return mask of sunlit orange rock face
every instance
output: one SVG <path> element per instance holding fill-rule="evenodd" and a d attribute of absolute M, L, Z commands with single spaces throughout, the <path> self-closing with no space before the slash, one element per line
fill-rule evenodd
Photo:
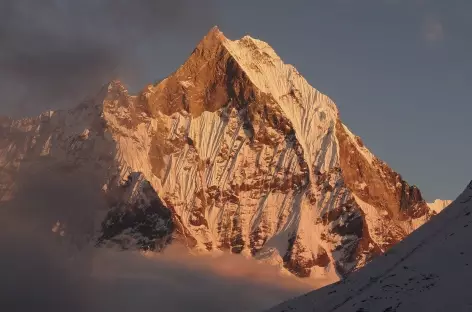
<path fill-rule="evenodd" d="M 130 95 L 120 81 L 113 81 L 92 99 L 69 111 L 48 112 L 36 118 L 2 121 L 0 141 L 0 182 L 5 196 L 20 196 L 23 189 L 12 183 L 32 172 L 40 172 L 45 165 L 58 174 L 66 174 L 71 177 L 78 172 L 91 176 L 90 184 L 100 195 L 104 204 L 91 212 L 89 237 L 100 245 L 118 245 L 124 248 L 139 248 L 157 250 L 178 242 L 195 251 L 205 252 L 224 251 L 252 257 L 277 265 L 300 277 L 314 277 L 334 272 L 342 276 L 362 266 L 375 256 L 384 252 L 433 216 L 417 188 L 410 186 L 386 164 L 375 157 L 341 121 L 337 107 L 329 98 L 309 85 L 293 66 L 285 64 L 268 44 L 248 36 L 236 41 L 228 39 L 215 27 L 201 41 L 185 63 L 173 74 L 154 85 L 149 85 L 137 95 Z M 51 228 L 58 220 L 63 224 L 72 223 L 81 210 L 64 214 L 59 211 L 56 220 L 51 220 Z"/>

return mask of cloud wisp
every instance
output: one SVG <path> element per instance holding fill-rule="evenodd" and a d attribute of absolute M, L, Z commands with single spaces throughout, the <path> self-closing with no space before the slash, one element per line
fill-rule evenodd
<path fill-rule="evenodd" d="M 437 18 L 436 17 L 428 16 L 423 21 L 422 26 L 421 33 L 423 40 L 427 41 L 428 42 L 439 42 L 445 39 L 445 31 L 443 23 Z"/>
<path fill-rule="evenodd" d="M 145 69 L 150 60 L 139 58 L 139 50 L 145 48 L 155 50 L 154 57 L 158 56 L 163 35 L 187 37 L 202 28 L 206 28 L 206 24 L 213 20 L 213 0 L 192 1 L 188 0 L 175 0 L 171 1 L 159 0 L 60 0 L 2 0 L 0 5 L 0 92 L 2 99 L 0 106 L 0 114 L 19 116 L 38 114 L 44 110 L 75 106 L 85 97 L 93 93 L 109 80 L 119 77 L 130 83 L 133 77 Z"/>
<path fill-rule="evenodd" d="M 315 284 L 306 284 L 289 277 L 283 277 L 274 268 L 245 259 L 241 256 L 229 255 L 216 258 L 208 256 L 193 256 L 178 248 L 171 248 L 166 253 L 159 255 L 143 255 L 137 252 L 99 249 L 93 250 L 87 249 L 71 257 L 42 240 L 23 237 L 17 235 L 8 242 L 0 242 L 2 248 L 0 289 L 3 298 L 0 307 L 6 311 L 71 311 L 75 312 L 90 311 L 170 311 L 259 311 L 316 288 Z"/>

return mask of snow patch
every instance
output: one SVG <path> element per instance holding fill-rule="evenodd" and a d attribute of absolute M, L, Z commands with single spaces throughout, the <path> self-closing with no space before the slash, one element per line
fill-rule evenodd
<path fill-rule="evenodd" d="M 304 155 L 310 169 L 311 174 L 316 169 L 325 172 L 339 163 L 339 156 L 334 128 L 338 117 L 338 111 L 332 100 L 312 87 L 299 73 L 293 66 L 285 64 L 267 43 L 246 36 L 240 40 L 235 41 L 225 40 L 224 45 L 244 70 L 254 85 L 262 92 L 271 96 L 282 110 L 285 115 L 292 123 L 297 138 L 304 151 Z"/>
<path fill-rule="evenodd" d="M 452 202 L 452 200 L 445 200 L 437 199 L 432 203 L 427 203 L 427 204 L 431 209 L 437 213 L 439 213 L 444 209 L 449 206 Z"/>

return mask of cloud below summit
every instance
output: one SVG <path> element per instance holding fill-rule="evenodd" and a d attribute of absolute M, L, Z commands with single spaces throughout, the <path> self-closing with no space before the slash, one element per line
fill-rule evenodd
<path fill-rule="evenodd" d="M 134 311 L 235 311 L 258 311 L 310 290 L 319 285 L 302 283 L 294 278 L 281 276 L 277 268 L 260 264 L 237 255 L 199 256 L 190 255 L 188 249 L 173 244 L 161 254 L 142 254 L 138 252 L 94 248 L 84 241 L 94 230 L 89 230 L 95 214 L 102 204 L 94 187 L 94 176 L 77 174 L 69 175 L 62 172 L 56 176 L 53 171 L 44 169 L 34 174 L 30 173 L 16 177 L 17 190 L 15 198 L 9 201 L 0 202 L 0 249 L 2 253 L 0 260 L 0 311 L 52 311 L 88 312 L 111 311 L 117 312 Z M 52 231 L 56 220 L 64 221 L 67 226 L 64 237 Z M 319 281 L 324 284 L 329 281 Z"/>
<path fill-rule="evenodd" d="M 314 288 L 288 277 L 281 277 L 274 269 L 237 256 L 226 255 L 223 259 L 206 256 L 192 256 L 182 250 L 173 248 L 162 255 L 145 256 L 136 252 L 121 252 L 110 250 L 94 250 L 87 254 L 84 250 L 78 258 L 66 258 L 52 246 L 38 240 L 19 236 L 15 236 L 16 243 L 1 240 L 2 256 L 0 260 L 2 278 L 0 289 L 3 298 L 0 307 L 6 311 L 65 311 L 78 312 L 113 311 L 117 312 L 136 311 L 235 311 L 259 311 L 274 305 L 282 301 L 302 294 Z M 31 243 L 28 248 L 19 248 L 18 244 L 26 246 L 27 241 Z"/>

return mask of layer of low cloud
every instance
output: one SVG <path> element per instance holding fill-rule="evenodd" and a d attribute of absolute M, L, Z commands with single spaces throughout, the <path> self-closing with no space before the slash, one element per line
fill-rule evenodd
<path fill-rule="evenodd" d="M 99 273 L 96 278 L 101 286 L 99 290 L 100 298 L 93 306 L 104 310 L 129 311 L 136 309 L 140 311 L 150 311 L 158 307 L 164 311 L 259 311 L 272 306 L 282 301 L 301 294 L 313 289 L 315 285 L 304 284 L 290 277 L 282 277 L 275 268 L 252 261 L 236 255 L 226 255 L 218 257 L 189 255 L 184 249 L 172 247 L 162 255 L 155 255 L 144 257 L 137 254 L 125 253 L 119 255 L 115 253 L 102 254 L 95 263 L 94 271 Z"/>
<path fill-rule="evenodd" d="M 163 311 L 257 311 L 309 290 L 307 285 L 297 284 L 295 280 L 281 278 L 276 273 L 250 261 L 234 256 L 230 259 L 197 259 L 180 251 L 174 251 L 172 256 L 162 255 L 149 258 L 137 253 L 100 250 L 90 251 L 83 251 L 74 258 L 65 257 L 65 253 L 56 249 L 40 240 L 16 236 L 10 236 L 7 242 L 4 235 L 0 244 L 2 248 L 0 289 L 2 296 L 0 307 L 5 311 Z M 244 273 L 229 276 L 224 274 L 222 269 L 230 263 L 229 270 Z M 178 255 L 178 261 L 173 261 Z"/>
<path fill-rule="evenodd" d="M 162 254 L 145 256 L 137 252 L 85 248 L 78 253 L 72 253 L 51 243 L 50 237 L 42 236 L 30 237 L 14 231 L 7 235 L 3 232 L 0 241 L 2 256 L 0 260 L 0 292 L 2 297 L 0 309 L 4 311 L 113 311 L 118 312 L 133 311 L 259 311 L 313 289 L 316 285 L 299 282 L 295 278 L 281 276 L 275 268 L 252 261 L 236 255 L 226 255 L 218 257 L 190 255 L 184 248 L 171 247 Z"/>
<path fill-rule="evenodd" d="M 0 202 L 0 281 L 0 311 L 66 311 L 75 312 L 112 311 L 116 312 L 135 311 L 259 311 L 306 292 L 329 281 L 322 280 L 314 284 L 303 283 L 292 277 L 282 276 L 277 268 L 246 259 L 242 256 L 225 254 L 217 256 L 191 255 L 186 248 L 173 245 L 160 254 L 143 254 L 136 252 L 94 248 L 85 242 L 96 229 L 96 217 L 106 206 L 98 191 L 101 179 L 94 172 L 62 170 L 60 166 L 51 166 L 46 162 L 33 165 L 15 175 L 15 196 L 9 201 Z M 64 235 L 53 231 L 57 220 L 66 226 Z"/>

